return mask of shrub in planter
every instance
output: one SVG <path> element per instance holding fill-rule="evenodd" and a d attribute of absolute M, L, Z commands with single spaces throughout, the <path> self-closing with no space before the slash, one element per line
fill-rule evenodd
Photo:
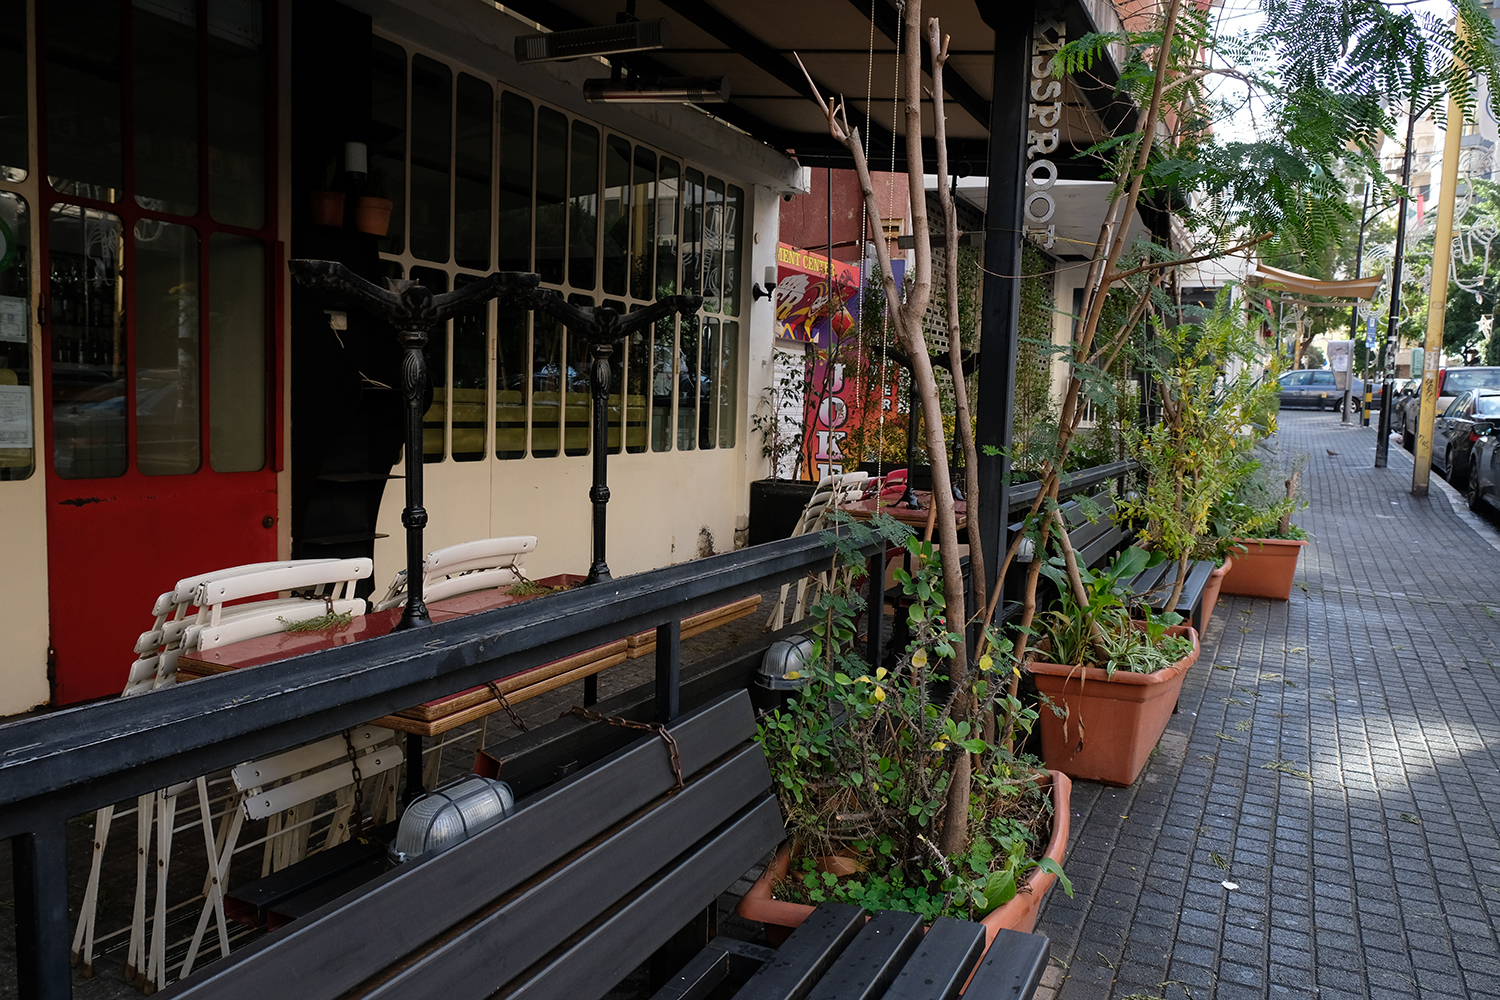
<path fill-rule="evenodd" d="M 1057 877 L 1071 893 L 1059 866 L 1066 841 L 1067 779 L 1049 775 L 1036 761 L 1005 749 L 1022 742 L 1036 715 L 1002 693 L 1009 672 L 999 665 L 1009 646 L 995 633 L 987 636 L 996 656 L 985 655 L 961 685 L 950 682 L 950 664 L 963 653 L 963 636 L 948 625 L 940 564 L 930 544 L 917 542 L 906 527 L 884 516 L 869 526 L 852 522 L 839 530 L 844 539 L 866 545 L 878 530 L 889 541 L 904 540 L 914 557 L 915 573 L 897 570 L 897 580 L 912 603 L 908 615 L 913 639 L 892 668 L 872 668 L 855 642 L 855 619 L 863 609 L 856 578 L 863 570 L 857 547 L 844 546 L 845 556 L 834 564 L 835 580 L 814 605 L 816 651 L 803 672 L 807 685 L 784 711 L 762 716 L 759 737 L 767 752 L 789 831 L 785 878 L 765 881 L 777 901 L 805 906 L 768 918 L 749 896 L 741 912 L 753 919 L 801 919 L 817 903 L 830 899 L 881 909 L 981 919 L 1026 893 L 1034 904 Z M 957 853 L 940 851 L 949 783 L 959 762 L 972 767 L 966 841 Z M 989 704 L 999 691 L 997 711 L 1016 732 L 987 732 L 973 706 Z"/>
<path fill-rule="evenodd" d="M 1259 462 L 1235 490 L 1215 507 L 1213 521 L 1219 550 L 1232 559 L 1232 565 L 1222 582 L 1221 593 L 1284 600 L 1289 599 L 1300 551 L 1307 543 L 1307 532 L 1290 520 L 1294 511 L 1307 505 L 1300 489 L 1305 456 L 1297 455 L 1286 470 L 1269 458 Z"/>

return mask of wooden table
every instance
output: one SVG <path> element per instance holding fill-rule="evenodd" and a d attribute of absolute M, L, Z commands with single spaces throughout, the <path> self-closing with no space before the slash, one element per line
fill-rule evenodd
<path fill-rule="evenodd" d="M 404 610 L 400 607 L 357 617 L 348 624 L 315 631 L 283 632 L 234 643 L 212 650 L 183 654 L 178 661 L 178 673 L 187 680 L 261 665 L 318 650 L 332 648 L 390 633 Z M 436 736 L 502 709 L 488 685 L 479 685 L 375 720 L 373 724 L 420 736 Z M 512 705 L 619 664 L 626 659 L 630 640 L 623 638 L 494 682 Z M 515 596 L 501 588 L 451 598 L 429 604 L 428 611 L 435 622 L 519 603 L 538 595 Z M 572 573 L 534 580 L 538 586 L 551 587 L 582 583 L 583 577 Z"/>
<path fill-rule="evenodd" d="M 930 491 L 913 491 L 921 507 L 914 509 L 901 505 L 894 505 L 891 501 L 874 498 L 858 500 L 844 504 L 840 509 L 858 519 L 871 519 L 878 513 L 890 515 L 897 520 L 920 529 L 925 528 L 929 515 L 932 495 Z M 954 501 L 957 530 L 963 530 L 967 527 L 966 510 L 966 501 Z"/>

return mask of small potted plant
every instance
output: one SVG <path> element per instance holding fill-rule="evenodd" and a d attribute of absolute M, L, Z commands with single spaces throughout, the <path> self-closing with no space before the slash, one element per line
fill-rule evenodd
<path fill-rule="evenodd" d="M 1004 694 L 1009 670 L 999 668 L 1010 646 L 992 631 L 987 637 L 995 656 L 985 655 L 960 685 L 951 684 L 950 666 L 964 650 L 964 637 L 947 625 L 940 564 L 928 543 L 919 543 L 895 520 L 881 516 L 874 525 L 848 524 L 840 533 L 857 541 L 905 539 L 917 569 L 896 575 L 911 601 L 912 640 L 891 668 L 872 668 L 855 642 L 855 619 L 861 610 L 858 556 L 848 559 L 814 606 L 814 653 L 797 673 L 806 683 L 784 710 L 763 714 L 759 730 L 786 819 L 789 840 L 740 906 L 740 915 L 766 923 L 769 938 L 778 941 L 826 899 L 918 913 L 930 920 L 944 914 L 982 921 L 993 937 L 1000 928 L 1031 931 L 1043 896 L 1058 879 L 1071 892 L 1061 868 L 1068 835 L 1069 779 L 1010 749 L 1021 745 L 1037 714 Z M 972 770 L 967 822 L 956 851 L 939 847 L 953 832 L 944 803 L 957 766 Z M 964 721 L 955 708 L 992 704 L 997 709 L 978 723 Z"/>
<path fill-rule="evenodd" d="M 356 227 L 359 231 L 381 237 L 387 236 L 394 203 L 388 198 L 388 184 L 385 172 L 379 167 L 369 173 L 366 185 L 366 193 L 360 196 L 356 204 L 355 213 Z"/>
<path fill-rule="evenodd" d="M 1047 765 L 1072 777 L 1125 786 L 1135 781 L 1169 721 L 1187 670 L 1199 656 L 1198 634 L 1173 613 L 1154 615 L 1148 606 L 1130 607 L 1125 582 L 1164 558 L 1135 546 L 1122 550 L 1106 568 L 1095 573 L 1079 566 L 1087 603 L 1076 600 L 1060 557 L 1053 557 L 1041 570 L 1059 584 L 1058 604 L 1037 616 L 1039 642 L 1027 667 L 1036 684 L 1042 705 L 1037 726 Z"/>
<path fill-rule="evenodd" d="M 317 225 L 342 226 L 344 221 L 345 201 L 345 193 L 336 189 L 338 173 L 336 160 L 330 156 L 325 163 L 320 190 L 310 192 L 310 207 L 312 222 Z"/>

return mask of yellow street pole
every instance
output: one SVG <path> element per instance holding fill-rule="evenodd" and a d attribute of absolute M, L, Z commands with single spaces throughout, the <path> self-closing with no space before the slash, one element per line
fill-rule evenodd
<path fill-rule="evenodd" d="M 1429 490 L 1432 450 L 1432 436 L 1436 410 L 1438 361 L 1442 346 L 1457 187 L 1463 113 L 1450 93 L 1444 144 L 1440 199 L 1431 272 L 1432 278 L 1423 363 L 1420 404 L 1411 493 L 1416 496 L 1426 496 Z"/>

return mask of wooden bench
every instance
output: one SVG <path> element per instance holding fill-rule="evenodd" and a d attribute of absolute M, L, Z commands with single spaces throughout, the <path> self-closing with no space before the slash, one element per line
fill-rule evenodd
<path fill-rule="evenodd" d="M 1079 564 L 1092 570 L 1102 566 L 1133 541 L 1134 533 L 1130 526 L 1117 523 L 1114 518 L 1116 508 L 1112 497 L 1104 492 L 1090 498 L 1088 502 L 1070 501 L 1059 506 L 1059 510 L 1069 527 L 1068 537 Z M 1163 613 L 1175 581 L 1177 562 L 1170 559 L 1138 574 L 1126 583 L 1128 590 L 1155 613 Z M 1204 590 L 1216 564 L 1208 560 L 1191 561 L 1183 590 L 1173 610 L 1201 633 Z M 1095 507 L 1100 513 L 1097 520 L 1090 520 L 1085 511 Z M 1023 525 L 1018 523 L 1009 526 L 1012 533 L 1020 531 Z M 1030 561 L 1018 557 L 1017 563 Z"/>
<path fill-rule="evenodd" d="M 396 867 L 356 890 L 324 904 L 166 991 L 174 997 L 259 999 L 293 987 L 299 999 L 440 997 L 444 1000 L 482 1000 L 491 996 L 598 998 L 651 956 L 709 947 L 719 893 L 774 850 L 785 834 L 748 696 L 740 690 L 714 699 L 668 726 L 680 765 L 680 783 L 665 741 L 653 733 L 526 798 L 504 820 L 432 859 Z M 896 943 L 883 927 L 916 917 L 876 917 L 871 932 L 855 907 L 829 907 L 823 924 L 813 921 L 751 979 L 749 997 L 807 997 L 803 984 L 891 946 L 882 968 L 903 969 L 929 953 L 958 954 L 944 921 L 916 945 L 911 929 Z M 1034 973 L 1025 992 L 968 992 L 972 997 L 1028 996 L 1045 958 L 1045 940 L 1024 935 L 1021 947 L 990 949 L 995 972 L 976 974 L 976 983 L 1005 982 Z M 712 950 L 687 964 L 697 981 L 718 958 Z M 966 976 L 964 953 L 946 976 L 959 984 Z M 821 949 L 803 946 L 821 935 L 828 941 Z M 738 952 L 771 956 L 745 945 Z M 737 946 L 718 942 L 719 954 Z"/>

